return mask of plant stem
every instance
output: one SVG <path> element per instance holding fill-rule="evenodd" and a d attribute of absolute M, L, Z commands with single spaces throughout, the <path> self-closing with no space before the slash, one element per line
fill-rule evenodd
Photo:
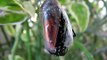
<path fill-rule="evenodd" d="M 15 42 L 11 51 L 12 55 L 11 56 L 12 60 L 14 60 L 15 56 L 15 53 L 17 49 L 20 39 L 21 34 L 23 30 L 22 28 L 23 27 L 18 25 L 16 29 L 16 33 Z"/>
<path fill-rule="evenodd" d="M 28 60 L 32 60 L 31 50 L 30 43 L 30 39 L 29 26 L 27 20 L 24 25 L 25 25 L 26 35 L 26 39 L 28 40 L 25 41 L 25 45 L 27 50 L 28 56 Z"/>

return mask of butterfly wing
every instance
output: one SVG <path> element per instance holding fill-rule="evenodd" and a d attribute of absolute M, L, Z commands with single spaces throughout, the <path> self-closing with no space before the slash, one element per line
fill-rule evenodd
<path fill-rule="evenodd" d="M 52 1 L 54 2 L 50 1 L 46 0 L 47 1 L 43 4 L 42 8 L 43 18 L 44 32 L 44 37 L 45 47 L 47 51 L 51 54 L 59 56 L 61 56 L 65 55 L 66 51 L 67 53 L 68 48 L 71 44 L 73 41 L 73 33 L 71 25 L 68 17 L 64 9 L 63 11 L 62 8 L 60 8 L 56 3 L 58 2 Z"/>
<path fill-rule="evenodd" d="M 56 46 L 57 36 L 59 28 L 59 20 L 58 22 L 59 18 L 59 14 L 60 15 L 58 11 L 59 11 L 57 5 L 53 5 L 55 4 L 51 2 L 45 2 L 42 7 L 43 19 L 44 23 L 43 21 L 44 25 L 44 34 L 45 44 L 45 48 L 52 54 L 56 53 Z"/>

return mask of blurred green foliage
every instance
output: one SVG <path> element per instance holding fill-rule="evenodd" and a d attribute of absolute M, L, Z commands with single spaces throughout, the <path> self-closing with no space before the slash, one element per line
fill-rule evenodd
<path fill-rule="evenodd" d="M 44 52 L 43 35 L 43 27 L 41 21 L 41 16 L 40 14 L 41 8 L 40 8 L 44 1 L 45 0 L 0 0 L 0 60 L 107 60 L 107 21 L 107 0 L 59 0 L 59 2 L 62 6 L 66 8 L 67 12 L 68 15 L 71 21 L 73 28 L 76 33 L 77 36 L 74 38 L 74 42 L 72 46 L 70 48 L 68 52 L 65 56 L 61 56 L 61 57 L 49 55 Z"/>

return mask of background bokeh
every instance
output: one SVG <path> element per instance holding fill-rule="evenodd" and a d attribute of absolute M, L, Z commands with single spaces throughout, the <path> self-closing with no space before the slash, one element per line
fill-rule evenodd
<path fill-rule="evenodd" d="M 43 34 L 43 30 L 41 12 L 41 8 L 40 8 L 44 1 L 45 0 L 0 0 L 0 60 L 107 60 L 107 0 L 58 0 L 62 7 L 63 7 L 66 9 L 66 13 L 67 13 L 69 17 L 73 28 L 76 34 L 76 36 L 74 39 L 73 45 L 69 48 L 69 50 L 65 56 L 59 56 L 61 57 L 49 55 L 44 52 Z"/>

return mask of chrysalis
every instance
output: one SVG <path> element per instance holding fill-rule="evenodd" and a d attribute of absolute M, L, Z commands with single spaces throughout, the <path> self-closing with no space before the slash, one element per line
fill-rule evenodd
<path fill-rule="evenodd" d="M 42 15 L 43 21 L 44 35 L 44 40 L 45 48 L 47 51 L 49 53 L 53 55 L 61 56 L 65 55 L 67 51 L 69 46 L 72 44 L 73 40 L 73 36 L 75 36 L 74 32 L 71 25 L 68 17 L 64 9 L 61 8 L 56 0 L 47 0 L 43 3 L 42 8 Z"/>

